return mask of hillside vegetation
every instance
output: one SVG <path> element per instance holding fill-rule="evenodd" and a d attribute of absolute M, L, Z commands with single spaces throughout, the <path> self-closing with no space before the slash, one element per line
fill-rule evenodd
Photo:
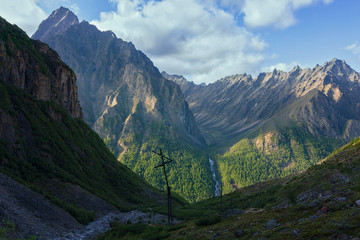
<path fill-rule="evenodd" d="M 144 144 L 140 149 L 140 144 L 135 141 L 132 142 L 126 153 L 125 153 L 120 157 L 120 161 L 124 163 L 136 173 L 143 177 L 147 182 L 159 189 L 166 190 L 166 185 L 162 169 L 154 167 L 161 163 L 161 158 L 151 151 L 155 151 L 158 152 L 160 147 L 166 156 L 175 160 L 166 166 L 170 188 L 186 199 L 191 202 L 197 201 L 209 198 L 213 196 L 213 189 L 215 184 L 210 177 L 211 173 L 209 168 L 207 155 L 203 151 L 183 143 L 186 141 L 176 141 L 172 142 L 154 135 L 152 140 Z"/>
<path fill-rule="evenodd" d="M 317 163 L 341 145 L 345 141 L 334 139 L 313 137 L 306 129 L 299 127 L 292 127 L 260 134 L 255 138 L 244 138 L 234 145 L 227 151 L 223 154 L 216 155 L 219 172 L 222 177 L 223 185 L 223 192 L 228 193 L 236 189 L 251 185 L 258 182 L 262 182 L 270 179 L 282 177 L 302 171 Z"/>
<path fill-rule="evenodd" d="M 12 143 L 1 137 L 0 142 L 0 152 L 1 166 L 0 170 L 24 184 L 46 195 L 52 195 L 46 184 L 56 179 L 60 182 L 75 184 L 104 199 L 123 210 L 130 209 L 140 205 L 151 205 L 151 198 L 147 197 L 146 191 L 157 192 L 125 166 L 118 162 L 105 145 L 99 136 L 93 131 L 80 119 L 74 119 L 54 102 L 36 100 L 34 97 L 15 87 L 0 80 L 0 113 L 3 124 L 5 119 L 9 125 L 5 125 L 8 131 L 13 133 L 14 142 Z"/>
<path fill-rule="evenodd" d="M 203 201 L 187 206 L 177 207 L 175 213 L 191 219 L 181 224 L 168 227 L 139 225 L 136 230 L 126 225 L 116 224 L 113 229 L 98 239 L 111 239 L 115 236 L 119 239 L 145 239 L 150 235 L 152 239 L 355 239 L 360 236 L 360 137 L 335 152 L 320 164 L 315 165 L 304 172 L 242 188 L 224 196 L 221 201 L 219 197 Z"/>

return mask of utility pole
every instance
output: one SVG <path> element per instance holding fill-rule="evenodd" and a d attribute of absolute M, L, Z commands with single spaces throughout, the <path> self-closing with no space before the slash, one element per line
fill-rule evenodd
<path fill-rule="evenodd" d="M 159 165 L 154 168 L 163 167 L 163 170 L 167 187 L 168 205 L 168 224 L 173 221 L 172 211 L 171 196 L 171 189 L 169 186 L 166 172 L 165 165 L 172 162 L 173 160 L 163 155 L 162 150 L 160 147 L 160 152 L 158 153 L 154 151 L 152 152 L 160 156 L 161 158 L 162 163 Z M 165 163 L 164 158 L 168 160 Z"/>

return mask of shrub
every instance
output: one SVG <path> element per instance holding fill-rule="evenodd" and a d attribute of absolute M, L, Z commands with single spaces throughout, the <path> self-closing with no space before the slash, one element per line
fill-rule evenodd
<path fill-rule="evenodd" d="M 221 217 L 217 215 L 214 216 L 204 217 L 203 217 L 195 221 L 195 225 L 198 226 L 206 226 L 215 224 L 220 222 L 221 221 Z"/>

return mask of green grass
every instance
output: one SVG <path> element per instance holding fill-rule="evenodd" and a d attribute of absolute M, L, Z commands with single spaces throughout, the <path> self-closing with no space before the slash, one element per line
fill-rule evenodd
<path fill-rule="evenodd" d="M 214 216 L 209 216 L 198 218 L 200 219 L 195 220 L 195 225 L 198 226 L 207 226 L 215 224 L 220 222 L 221 221 L 221 217 L 217 215 L 212 215 Z"/>
<path fill-rule="evenodd" d="M 98 236 L 98 240 L 117 239 L 133 239 L 150 240 L 154 240 L 169 239 L 172 232 L 177 231 L 185 227 L 185 225 L 181 224 L 170 226 L 162 226 L 160 225 L 156 226 L 152 226 L 139 223 L 133 224 L 128 224 L 112 223 L 112 230 L 99 237 Z"/>

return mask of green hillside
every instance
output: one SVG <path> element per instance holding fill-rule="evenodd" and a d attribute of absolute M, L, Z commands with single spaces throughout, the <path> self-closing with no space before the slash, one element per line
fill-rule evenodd
<path fill-rule="evenodd" d="M 123 210 L 152 205 L 155 201 L 145 193 L 152 192 L 161 199 L 156 190 L 142 180 L 129 169 L 117 161 L 97 134 L 93 131 L 80 119 L 74 119 L 54 102 L 36 100 L 34 97 L 11 85 L 0 81 L 0 112 L 2 117 L 6 116 L 12 119 L 15 133 L 16 142 L 12 145 L 0 138 L 0 152 L 1 166 L 0 170 L 24 184 L 46 195 L 50 194 L 46 188 L 46 183 L 58 178 L 60 182 L 75 184 L 102 198 Z"/>
<path fill-rule="evenodd" d="M 210 179 L 211 173 L 209 167 L 208 159 L 206 154 L 195 147 L 185 144 L 187 141 L 177 141 L 171 142 L 167 139 L 163 139 L 157 136 L 151 136 L 152 140 L 145 143 L 140 147 L 140 144 L 134 139 L 132 140 L 126 153 L 125 153 L 120 157 L 120 161 L 122 162 L 145 179 L 149 183 L 157 188 L 165 190 L 166 186 L 162 169 L 156 168 L 153 168 L 161 163 L 160 157 L 153 153 L 152 151 L 158 151 L 160 147 L 165 155 L 174 160 L 174 161 L 166 166 L 170 186 L 173 190 L 191 202 L 202 200 L 213 196 L 213 188 L 214 184 L 211 178 Z"/>
<path fill-rule="evenodd" d="M 359 169 L 360 163 L 360 138 L 354 140 L 328 157 L 325 161 L 310 168 L 306 171 L 275 180 L 268 181 L 243 188 L 224 196 L 221 201 L 219 197 L 199 202 L 195 204 L 176 208 L 176 213 L 192 220 L 176 225 L 167 227 L 163 226 L 153 226 L 137 225 L 136 230 L 128 225 L 116 224 L 113 229 L 98 239 L 113 239 L 115 235 L 117 239 L 145 239 L 150 235 L 154 239 L 357 239 L 360 235 L 360 173 Z M 222 206 L 221 217 L 219 215 L 220 206 Z"/>
<path fill-rule="evenodd" d="M 235 190 L 235 189 L 251 185 L 255 183 L 286 176 L 290 174 L 302 171 L 315 164 L 324 158 L 341 145 L 344 141 L 324 137 L 320 138 L 312 136 L 307 130 L 301 127 L 289 127 L 274 131 L 271 130 L 264 133 L 261 133 L 254 138 L 246 137 L 241 140 L 230 148 L 226 153 L 216 155 L 219 172 L 222 176 L 223 188 L 224 193 L 228 193 Z"/>
<path fill-rule="evenodd" d="M 81 109 L 77 98 L 76 77 L 70 68 L 61 61 L 57 53 L 41 42 L 32 40 L 19 28 L 0 18 L 0 151 L 0 171 L 15 179 L 19 182 L 44 195 L 52 202 L 66 210 L 81 223 L 86 223 L 94 219 L 95 213 L 90 210 L 86 210 L 79 206 L 76 198 L 80 196 L 81 191 L 85 190 L 115 206 L 120 210 L 139 209 L 160 205 L 165 200 L 161 193 L 147 183 L 123 164 L 119 163 L 100 138 L 82 119 Z M 69 194 L 70 188 L 78 189 L 78 193 Z"/>
<path fill-rule="evenodd" d="M 91 221 L 94 217 L 93 213 L 85 210 L 73 203 L 68 202 L 54 196 L 49 184 L 55 182 L 60 184 L 69 183 L 76 185 L 105 200 L 122 210 L 139 209 L 151 206 L 157 206 L 155 201 L 163 198 L 160 193 L 115 159 L 98 135 L 93 131 L 80 119 L 74 119 L 55 103 L 46 101 L 37 101 L 34 97 L 11 85 L 0 81 L 0 113 L 2 117 L 8 117 L 13 120 L 16 142 L 11 145 L 5 139 L 0 139 L 0 170 L 23 184 L 44 195 L 54 203 L 68 211 L 80 222 L 85 223 Z"/>

